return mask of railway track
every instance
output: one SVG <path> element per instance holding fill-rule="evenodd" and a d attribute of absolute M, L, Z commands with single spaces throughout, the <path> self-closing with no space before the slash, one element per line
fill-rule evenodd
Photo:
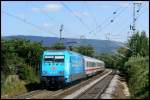
<path fill-rule="evenodd" d="M 106 85 L 105 81 L 106 82 L 104 79 L 111 81 L 111 79 L 106 78 L 112 74 L 112 71 L 110 71 L 108 72 L 101 76 L 96 78 L 96 80 L 90 81 L 91 82 L 87 84 L 81 88 L 74 92 L 65 96 L 65 97 L 62 98 L 65 99 L 81 99 L 79 98 L 89 99 L 91 95 L 91 98 L 92 97 L 91 99 L 93 99 L 96 97 L 93 98 L 92 93 L 93 95 L 94 93 L 95 89 L 96 88 L 97 90 L 95 93 L 96 95 L 99 91 L 98 90 L 97 88 L 99 88 L 95 86 L 98 86 L 99 84 L 99 83 L 103 82 L 103 85 L 99 86 L 102 87 L 107 88 L 105 87 L 104 87 L 104 83 Z M 92 92 L 90 93 L 92 94 L 90 95 L 88 94 L 89 92 L 90 91 L 93 91 L 93 94 Z M 87 97 L 84 95 L 89 95 L 89 97 L 85 98 Z M 109 86 L 109 83 L 108 84 Z"/>
<path fill-rule="evenodd" d="M 97 83 L 92 87 L 87 90 L 77 97 L 74 99 L 100 99 L 101 94 L 105 91 L 109 84 L 114 75 L 112 74 L 111 74 L 107 76 L 103 79 Z"/>
<path fill-rule="evenodd" d="M 47 98 L 47 97 L 58 93 L 62 91 L 61 89 L 59 90 L 54 91 L 46 90 L 37 90 L 30 92 L 27 93 L 22 95 L 17 96 L 11 99 L 42 99 Z"/>
<path fill-rule="evenodd" d="M 32 91 L 21 95 L 19 95 L 11 98 L 14 99 L 25 99 L 35 94 L 41 93 L 43 91 L 41 90 L 34 90 L 36 91 Z"/>
<path fill-rule="evenodd" d="M 78 90 L 84 87 L 84 86 L 97 79 L 97 78 L 102 76 L 109 72 L 108 70 L 105 71 L 97 75 L 92 77 L 87 80 L 82 81 L 79 83 L 70 87 L 70 88 L 65 89 L 63 92 L 58 95 L 56 95 L 50 98 L 53 99 L 60 99 L 60 98 L 64 99 L 64 97 L 72 93 L 73 93 Z"/>
<path fill-rule="evenodd" d="M 68 95 L 72 93 L 73 93 L 81 88 L 82 88 L 86 85 L 100 77 L 103 76 L 109 72 L 107 69 L 106 71 L 105 71 L 101 73 L 86 80 L 82 80 L 80 83 L 71 85 L 66 87 L 67 88 L 56 90 L 57 91 L 45 90 L 37 90 L 30 92 L 27 93 L 19 96 L 14 97 L 13 99 L 58 99 L 63 98 Z"/>

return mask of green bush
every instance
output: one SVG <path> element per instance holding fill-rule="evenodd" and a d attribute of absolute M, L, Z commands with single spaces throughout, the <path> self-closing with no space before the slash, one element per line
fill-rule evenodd
<path fill-rule="evenodd" d="M 1 56 L 1 61 L 2 59 L 1 66 L 1 87 L 2 95 L 14 96 L 14 95 L 22 93 L 27 91 L 27 88 L 29 91 L 31 87 L 28 88 L 27 85 L 32 84 L 39 82 L 38 73 L 38 64 L 41 53 L 44 49 L 46 49 L 41 43 L 33 42 L 27 41 L 29 40 L 19 39 L 15 39 L 11 40 L 1 40 L 2 49 Z M 17 77 L 12 75 L 16 75 L 17 73 Z M 18 77 L 19 75 L 19 79 Z M 35 74 L 36 73 L 38 74 Z"/>
<path fill-rule="evenodd" d="M 20 79 L 24 80 L 29 83 L 32 83 L 37 82 L 37 78 L 35 72 L 33 72 L 33 69 L 31 67 L 24 64 L 25 65 L 23 65 L 20 67 L 18 72 Z"/>
<path fill-rule="evenodd" d="M 148 91 L 149 87 L 148 89 L 149 85 L 149 63 L 148 65 L 149 60 L 148 57 L 143 57 L 137 56 L 135 57 L 131 57 L 128 62 L 125 63 L 125 66 L 128 70 L 128 82 L 130 91 L 132 95 L 132 98 L 144 99 L 148 99 L 149 97 L 149 89 Z"/>

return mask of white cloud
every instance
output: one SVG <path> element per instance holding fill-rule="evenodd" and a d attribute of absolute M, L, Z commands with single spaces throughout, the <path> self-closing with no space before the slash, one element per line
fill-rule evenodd
<path fill-rule="evenodd" d="M 105 9 L 110 7 L 110 5 L 100 5 L 100 7 Z"/>
<path fill-rule="evenodd" d="M 99 1 L 87 1 L 85 2 L 89 5 L 88 6 L 96 7 L 104 9 L 109 8 L 113 5 L 108 2 L 105 2 L 101 1 L 103 2 Z"/>
<path fill-rule="evenodd" d="M 87 16 L 89 14 L 86 12 L 81 13 L 85 16 Z"/>
<path fill-rule="evenodd" d="M 3 1 L 2 0 L 1 5 L 4 5 L 6 3 Z"/>
<path fill-rule="evenodd" d="M 43 27 L 48 27 L 50 25 L 46 22 L 44 22 L 43 25 Z"/>
<path fill-rule="evenodd" d="M 78 16 L 78 17 L 87 16 L 88 16 L 88 13 L 84 11 L 83 12 L 75 11 L 71 14 Z"/>
<path fill-rule="evenodd" d="M 120 6 L 125 7 L 127 7 L 129 3 L 132 3 L 128 1 L 120 1 L 122 2 L 118 4 L 120 4 Z"/>
<path fill-rule="evenodd" d="M 49 4 L 44 6 L 42 9 L 43 11 L 48 12 L 52 12 L 59 11 L 61 8 L 63 6 L 57 3 L 52 3 L 54 4 Z"/>
<path fill-rule="evenodd" d="M 145 1 L 134 1 L 134 3 L 143 3 Z"/>
<path fill-rule="evenodd" d="M 26 19 L 25 14 L 21 13 L 23 14 L 17 14 L 18 17 L 22 19 Z"/>
<path fill-rule="evenodd" d="M 63 6 L 58 3 L 51 3 L 49 4 L 48 4 L 40 8 L 35 7 L 31 9 L 33 10 L 31 11 L 38 12 L 55 12 L 61 10 L 62 7 Z"/>
<path fill-rule="evenodd" d="M 55 26 L 51 23 L 45 21 L 45 23 L 44 21 L 41 25 L 41 29 L 42 28 L 47 31 L 50 32 L 53 30 L 57 29 L 56 26 Z"/>
<path fill-rule="evenodd" d="M 37 12 L 41 10 L 38 8 L 34 8 L 36 7 L 32 8 L 33 13 L 34 12 Z"/>

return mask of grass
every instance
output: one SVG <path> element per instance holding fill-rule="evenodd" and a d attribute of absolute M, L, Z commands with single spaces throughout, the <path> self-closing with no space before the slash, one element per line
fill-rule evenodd
<path fill-rule="evenodd" d="M 9 75 L 5 81 L 2 85 L 1 90 L 1 97 L 9 97 L 21 94 L 27 92 L 27 90 L 25 86 L 26 83 L 22 80 L 19 79 L 18 75 Z"/>

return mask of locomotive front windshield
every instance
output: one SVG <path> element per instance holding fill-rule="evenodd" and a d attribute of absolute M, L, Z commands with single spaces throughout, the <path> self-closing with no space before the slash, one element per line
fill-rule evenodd
<path fill-rule="evenodd" d="M 64 62 L 64 56 L 45 56 L 44 59 L 44 61 L 47 61 L 50 62 L 48 61 L 53 62 Z"/>
<path fill-rule="evenodd" d="M 55 56 L 55 57 L 54 61 L 57 62 L 64 62 L 64 56 Z"/>

